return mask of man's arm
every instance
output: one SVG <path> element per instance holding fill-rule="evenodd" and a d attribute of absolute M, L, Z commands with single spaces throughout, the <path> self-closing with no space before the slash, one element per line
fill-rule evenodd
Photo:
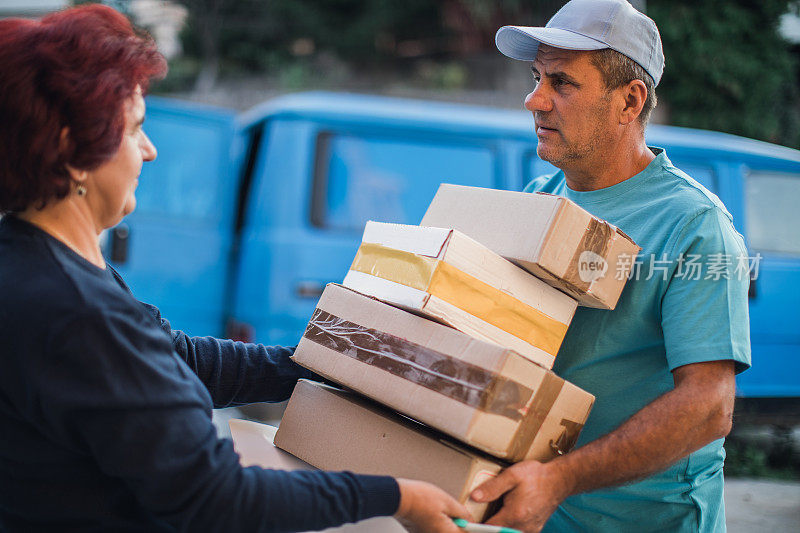
<path fill-rule="evenodd" d="M 515 464 L 474 491 L 472 497 L 477 501 L 492 501 L 505 494 L 504 507 L 487 523 L 512 527 L 526 531 L 539 531 L 561 502 L 571 495 L 634 481 L 664 469 L 688 454 L 717 439 L 724 437 L 730 431 L 735 393 L 734 361 L 723 360 L 690 364 L 676 368 L 673 372 L 675 388 L 644 407 L 613 432 L 570 453 L 546 463 L 528 461 Z"/>

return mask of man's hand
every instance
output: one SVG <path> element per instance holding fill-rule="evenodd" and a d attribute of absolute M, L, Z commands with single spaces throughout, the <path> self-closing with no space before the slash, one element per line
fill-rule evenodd
<path fill-rule="evenodd" d="M 479 502 L 494 501 L 505 494 L 504 505 L 501 510 L 487 521 L 488 524 L 514 528 L 526 532 L 537 532 L 541 530 L 548 519 L 560 504 L 571 492 L 571 485 L 561 471 L 556 462 L 542 463 L 535 461 L 525 461 L 511 466 L 492 479 L 485 482 L 473 491 L 472 499 Z"/>
<path fill-rule="evenodd" d="M 641 479 L 667 467 L 681 458 L 714 440 L 725 436 L 730 429 L 735 392 L 734 362 L 729 359 L 687 365 L 674 369 L 675 388 L 647 405 L 614 431 L 565 455 L 543 464 L 533 461 L 517 463 L 473 491 L 472 498 L 478 502 L 492 501 L 505 494 L 504 507 L 487 523 L 512 527 L 528 532 L 540 530 L 561 502 L 571 495 Z"/>
<path fill-rule="evenodd" d="M 472 522 L 473 518 L 466 508 L 442 490 L 431 484 L 419 481 L 403 479 L 398 479 L 401 496 L 400 504 L 395 517 L 412 533 L 459 533 L 463 531 L 455 525 L 452 518 L 462 518 Z"/>

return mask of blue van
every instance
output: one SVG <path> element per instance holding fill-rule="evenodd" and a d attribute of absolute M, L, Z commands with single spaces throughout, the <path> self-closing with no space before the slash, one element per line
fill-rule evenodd
<path fill-rule="evenodd" d="M 296 344 L 326 282 L 342 280 L 358 246 L 366 220 L 418 224 L 441 182 L 519 190 L 532 178 L 554 168 L 537 158 L 531 115 L 526 112 L 372 96 L 320 93 L 281 96 L 238 116 L 234 111 L 150 96 L 145 128 L 161 153 L 155 162 L 145 165 L 139 184 L 137 210 L 109 234 L 105 250 L 140 299 L 158 305 L 174 326 L 196 335 L 223 335 L 272 344 Z M 739 377 L 739 395 L 750 397 L 800 397 L 800 314 L 795 300 L 800 292 L 800 210 L 800 151 L 720 133 L 653 125 L 647 131 L 648 144 L 665 147 L 673 162 L 718 195 L 728 207 L 753 256 L 761 255 L 749 296 L 754 367 Z"/>

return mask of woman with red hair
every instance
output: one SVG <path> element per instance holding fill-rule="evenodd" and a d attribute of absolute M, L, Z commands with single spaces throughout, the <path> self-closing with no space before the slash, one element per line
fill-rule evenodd
<path fill-rule="evenodd" d="M 89 5 L 60 12 L 36 21 L 9 19 L 0 22 L 0 216 L 0 309 L 0 434 L 0 531 L 74 530 L 153 531 L 289 531 L 318 529 L 380 515 L 395 515 L 415 530 L 457 531 L 449 516 L 468 517 L 465 509 L 442 491 L 430 484 L 387 477 L 321 472 L 284 472 L 241 467 L 229 441 L 218 439 L 211 421 L 212 408 L 258 401 L 279 401 L 288 398 L 298 377 L 317 377 L 290 361 L 291 349 L 188 336 L 172 329 L 156 308 L 139 302 L 101 254 L 97 236 L 136 208 L 135 192 L 142 163 L 156 158 L 156 150 L 142 129 L 145 111 L 143 96 L 151 79 L 165 75 L 167 65 L 149 37 L 136 34 L 127 19 L 108 7 Z"/>

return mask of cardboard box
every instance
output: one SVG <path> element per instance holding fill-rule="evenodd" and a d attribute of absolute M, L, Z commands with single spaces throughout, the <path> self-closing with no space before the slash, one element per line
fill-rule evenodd
<path fill-rule="evenodd" d="M 625 285 L 635 257 L 640 248 L 632 239 L 614 226 L 592 215 L 574 203 L 562 197 L 541 193 L 525 193 L 446 184 L 442 183 L 420 224 L 427 226 L 453 228 L 464 233 L 578 300 L 581 305 L 606 309 L 614 308 Z"/>
<path fill-rule="evenodd" d="M 240 464 L 245 467 L 252 466 L 257 466 L 268 469 L 292 471 L 293 470 L 317 470 L 312 466 L 274 446 L 274 438 L 277 428 L 269 425 L 244 420 L 232 419 L 229 423 L 232 438 L 235 450 L 240 456 Z M 325 533 L 373 533 L 378 531 L 382 533 L 405 533 L 407 530 L 391 517 L 376 517 L 367 520 L 343 525 L 338 527 L 325 529 Z"/>
<path fill-rule="evenodd" d="M 508 461 L 528 459 L 547 461 L 574 445 L 592 407 L 593 396 L 509 349 L 473 338 L 456 330 L 412 314 L 338 285 L 330 284 L 326 288 L 293 357 L 297 363 L 471 446 Z"/>
<path fill-rule="evenodd" d="M 443 322 L 472 336 L 511 348 L 550 369 L 577 306 L 577 302 L 463 234 L 449 229 L 367 222 L 361 245 L 343 284 L 358 291 Z"/>
<path fill-rule="evenodd" d="M 326 470 L 349 470 L 357 473 L 383 475 L 427 481 L 438 486 L 465 505 L 475 518 L 481 520 L 486 519 L 490 509 L 487 503 L 480 504 L 468 498 L 473 489 L 502 470 L 502 463 L 445 440 L 420 425 L 399 416 L 364 398 L 316 382 L 301 380 L 296 386 L 274 440 L 276 446 L 314 466 Z"/>

